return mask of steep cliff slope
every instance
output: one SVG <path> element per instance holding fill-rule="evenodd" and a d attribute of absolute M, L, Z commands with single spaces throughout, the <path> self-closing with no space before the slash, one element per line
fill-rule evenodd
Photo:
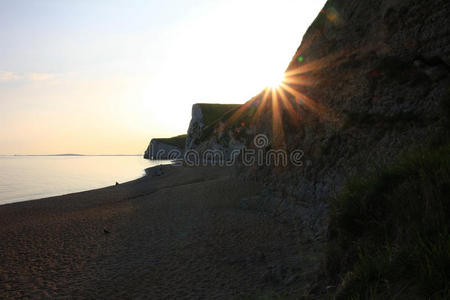
<path fill-rule="evenodd" d="M 210 132 L 203 148 L 211 147 L 216 143 L 219 133 L 228 130 L 241 135 L 248 132 L 263 133 L 270 137 L 271 148 L 302 149 L 309 164 L 301 169 L 289 169 L 296 174 L 293 180 L 298 180 L 296 197 L 321 200 L 328 197 L 335 189 L 339 189 L 348 177 L 368 170 L 370 165 L 391 160 L 402 152 L 427 142 L 438 142 L 439 138 L 447 134 L 446 121 L 449 113 L 445 109 L 450 93 L 449 69 L 450 55 L 448 16 L 449 8 L 447 1 L 372 1 L 329 1 L 306 33 L 286 72 L 284 83 L 276 90 L 266 89 L 241 107 L 224 122 Z M 248 136 L 247 143 L 251 144 L 252 136 Z"/>
<path fill-rule="evenodd" d="M 195 148 L 204 141 L 204 138 L 208 136 L 208 129 L 213 128 L 220 125 L 220 121 L 222 117 L 228 113 L 232 112 L 242 105 L 236 104 L 219 104 L 197 103 L 192 106 L 192 117 L 188 128 L 185 149 L 191 149 Z"/>
<path fill-rule="evenodd" d="M 383 0 L 368 1 L 350 0 L 329 0 L 309 29 L 286 71 L 283 84 L 277 89 L 266 89 L 222 120 L 196 148 L 201 151 L 219 147 L 224 131 L 233 138 L 254 149 L 253 138 L 256 134 L 265 134 L 270 140 L 264 150 L 282 149 L 290 153 L 298 149 L 304 152 L 302 165 L 274 166 L 265 161 L 247 170 L 246 177 L 260 179 L 266 184 L 268 192 L 258 198 L 264 205 L 271 202 L 277 216 L 296 225 L 301 224 L 306 239 L 326 242 L 330 216 L 336 228 L 330 231 L 338 245 L 336 261 L 345 256 L 347 265 L 335 265 L 322 286 L 331 282 L 331 290 L 336 289 L 343 297 L 368 298 L 403 296 L 407 298 L 412 295 L 416 298 L 441 297 L 450 290 L 444 283 L 450 278 L 447 267 L 449 263 L 448 239 L 417 239 L 426 233 L 420 229 L 417 235 L 395 232 L 362 230 L 359 235 L 393 234 L 382 241 L 361 242 L 346 225 L 359 226 L 364 223 L 364 216 L 372 217 L 368 222 L 377 222 L 386 228 L 394 225 L 400 232 L 410 230 L 405 219 L 411 213 L 410 220 L 417 227 L 424 224 L 417 213 L 424 209 L 424 219 L 444 211 L 444 217 L 437 218 L 442 224 L 423 228 L 437 230 L 437 236 L 448 236 L 448 201 L 444 196 L 448 191 L 448 153 L 450 114 L 450 5 L 449 1 Z M 394 261 L 401 265 L 403 256 L 397 257 L 396 249 L 402 249 L 401 239 L 407 240 L 410 245 L 424 243 L 423 248 L 417 248 L 412 260 L 405 260 L 412 264 L 412 280 L 402 281 L 402 273 L 389 277 L 384 273 L 404 269 L 392 267 L 379 270 L 378 266 Z M 383 195 L 386 204 L 397 209 L 392 216 L 374 208 Z M 352 188 L 352 180 L 355 176 L 360 179 L 373 178 L 372 182 L 359 183 L 357 189 Z M 335 198 L 342 199 L 336 206 L 335 215 L 329 216 L 329 207 Z M 363 255 L 349 245 L 360 245 L 368 248 L 368 255 Z M 404 202 L 405 215 L 395 204 L 400 198 Z M 360 293 L 366 283 L 374 284 L 366 294 Z M 404 187 L 421 188 L 415 194 L 407 193 Z M 416 260 L 428 260 L 431 265 L 420 267 Z M 380 261 L 358 261 L 362 257 L 370 258 L 379 257 Z M 427 286 L 419 286 L 420 278 L 429 281 Z M 414 152 L 416 159 L 403 159 Z M 376 256 L 380 250 L 393 252 Z M 329 264 L 334 263 L 330 256 L 325 260 Z M 430 176 L 430 182 L 423 180 L 422 176 Z M 371 206 L 360 205 L 364 199 Z M 429 166 L 434 166 L 440 171 L 432 171 Z M 388 290 L 389 280 L 395 281 Z M 363 216 L 357 223 L 351 220 Z M 376 175 L 379 169 L 387 172 Z M 342 212 L 351 217 L 342 217 Z M 435 265 L 445 266 L 439 269 Z"/>
<path fill-rule="evenodd" d="M 168 138 L 155 138 L 151 140 L 144 154 L 144 158 L 151 159 L 173 159 L 181 157 L 183 152 L 186 139 L 186 134 Z"/>
<path fill-rule="evenodd" d="M 449 4 L 445 1 L 361 1 L 337 1 L 329 1 L 309 29 L 286 71 L 284 83 L 276 90 L 266 89 L 234 112 L 228 119 L 210 131 L 203 148 L 208 148 L 216 143 L 219 133 L 227 129 L 240 135 L 249 129 L 256 134 L 263 133 L 269 136 L 272 148 L 301 149 L 305 151 L 305 159 L 311 162 L 307 171 L 302 171 L 299 196 L 317 199 L 327 197 L 351 175 L 366 171 L 369 164 L 388 161 L 408 149 L 448 133 L 445 124 L 448 113 L 445 109 L 450 93 L 449 87 L 450 39 L 448 21 Z M 247 143 L 251 144 L 252 136 L 248 136 Z"/>
<path fill-rule="evenodd" d="M 186 134 L 177 136 L 170 138 L 155 138 L 151 140 L 144 154 L 144 158 L 159 159 L 178 158 L 187 149 L 194 149 L 205 141 L 215 127 L 222 125 L 222 120 L 232 113 L 242 105 L 238 104 L 225 104 L 197 103 L 192 106 L 192 117 Z"/>

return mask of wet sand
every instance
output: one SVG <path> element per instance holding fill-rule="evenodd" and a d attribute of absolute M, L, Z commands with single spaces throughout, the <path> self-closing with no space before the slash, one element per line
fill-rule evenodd
<path fill-rule="evenodd" d="M 260 193 L 261 187 L 252 182 L 242 182 L 231 168 L 203 167 L 195 168 L 164 166 L 162 176 L 147 176 L 131 182 L 96 190 L 0 206 L 0 298 L 69 298 L 114 299 L 223 299 L 281 295 L 296 298 L 305 293 L 311 280 L 310 269 L 318 264 L 311 255 L 315 250 L 299 243 L 299 234 L 294 226 L 279 222 L 270 215 L 242 208 L 240 204 L 241 198 Z"/>

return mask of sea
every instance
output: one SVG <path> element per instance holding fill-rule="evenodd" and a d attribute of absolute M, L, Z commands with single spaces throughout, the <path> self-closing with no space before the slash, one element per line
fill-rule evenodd
<path fill-rule="evenodd" d="M 139 178 L 145 175 L 145 169 L 160 164 L 169 164 L 171 161 L 154 161 L 145 159 L 141 156 L 126 156 L 122 155 L 110 156 L 59 155 L 45 156 L 0 156 L 0 205 L 17 202 L 89 190 L 113 185 L 117 182 L 121 183 Z"/>

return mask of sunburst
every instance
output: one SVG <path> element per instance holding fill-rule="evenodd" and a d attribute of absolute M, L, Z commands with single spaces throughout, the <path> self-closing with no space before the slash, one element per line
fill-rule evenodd
<path fill-rule="evenodd" d="M 285 79 L 284 74 L 281 76 L 273 76 L 272 78 L 268 78 L 266 82 L 266 88 L 269 89 L 278 89 L 282 83 L 283 83 Z"/>
<path fill-rule="evenodd" d="M 310 41 L 306 41 L 298 50 L 296 54 L 291 68 L 285 72 L 282 76 L 275 77 L 267 82 L 266 87 L 263 92 L 246 103 L 228 119 L 234 122 L 226 122 L 229 124 L 233 123 L 249 111 L 252 111 L 251 123 L 257 125 L 265 116 L 264 111 L 272 113 L 266 117 L 271 117 L 272 135 L 274 146 L 279 147 L 286 146 L 284 127 L 284 121 L 288 121 L 290 125 L 296 128 L 300 128 L 302 120 L 301 116 L 305 111 L 304 107 L 319 118 L 325 120 L 330 120 L 334 115 L 331 109 L 326 107 L 305 94 L 305 88 L 316 84 L 314 77 L 310 74 L 320 70 L 340 63 L 340 59 L 344 54 L 348 54 L 349 50 L 345 49 L 326 56 L 316 60 L 308 61 L 307 57 L 302 56 L 305 51 L 310 45 L 314 39 L 321 35 L 319 32 L 313 34 Z M 282 120 L 285 116 L 288 120 Z"/>

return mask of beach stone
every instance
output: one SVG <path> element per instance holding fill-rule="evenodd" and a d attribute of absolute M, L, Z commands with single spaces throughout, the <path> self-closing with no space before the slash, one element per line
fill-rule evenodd
<path fill-rule="evenodd" d="M 440 80 L 445 77 L 448 76 L 448 69 L 443 66 L 436 66 L 425 69 L 425 72 L 429 78 L 433 81 L 437 81 Z"/>
<path fill-rule="evenodd" d="M 147 170 L 148 173 L 149 171 L 150 176 L 156 177 L 161 176 L 164 174 L 163 169 L 161 165 L 154 167 Z"/>
<path fill-rule="evenodd" d="M 258 251 L 256 255 L 256 258 L 257 262 L 262 263 L 266 261 L 266 257 L 264 253 L 260 251 Z"/>
<path fill-rule="evenodd" d="M 239 202 L 239 208 L 241 209 L 248 210 L 249 208 L 249 199 L 247 198 L 241 198 Z"/>
<path fill-rule="evenodd" d="M 284 283 L 286 285 L 290 285 L 295 282 L 295 281 L 299 279 L 299 274 L 292 274 L 291 276 L 287 277 Z"/>

